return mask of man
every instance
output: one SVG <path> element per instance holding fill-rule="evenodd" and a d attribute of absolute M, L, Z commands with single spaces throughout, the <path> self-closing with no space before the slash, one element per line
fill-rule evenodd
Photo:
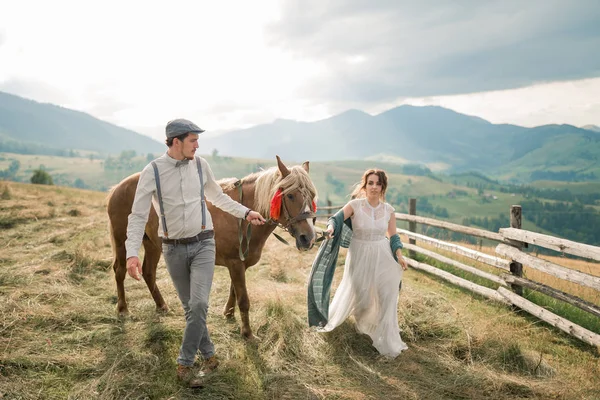
<path fill-rule="evenodd" d="M 167 268 L 185 311 L 186 325 L 178 358 L 177 376 L 191 387 L 202 387 L 202 381 L 196 377 L 192 368 L 198 350 L 204 358 L 203 373 L 212 372 L 219 364 L 214 354 L 214 346 L 210 338 L 206 323 L 209 297 L 215 265 L 215 244 L 212 219 L 206 207 L 203 196 L 214 205 L 238 218 L 243 218 L 255 225 L 261 225 L 266 221 L 260 214 L 247 208 L 226 195 L 216 181 L 207 161 L 194 155 L 198 147 L 198 135 L 204 131 L 190 121 L 183 119 L 175 119 L 166 124 L 166 136 L 167 152 L 146 166 L 141 173 L 128 223 L 126 245 L 128 274 L 138 281 L 143 270 L 138 255 L 149 213 L 151 202 L 159 216 L 159 234 L 162 238 L 163 253 Z"/>

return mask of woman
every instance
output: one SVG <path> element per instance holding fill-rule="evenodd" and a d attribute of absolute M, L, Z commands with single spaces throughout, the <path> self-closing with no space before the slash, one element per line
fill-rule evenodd
<path fill-rule="evenodd" d="M 369 169 L 364 174 L 361 181 L 352 194 L 353 199 L 342 208 L 343 218 L 330 218 L 326 232 L 329 237 L 340 230 L 334 226 L 335 221 L 351 219 L 353 232 L 345 263 L 344 275 L 329 308 L 328 322 L 320 331 L 331 331 L 342 323 L 351 315 L 355 316 L 357 330 L 370 336 L 373 341 L 373 346 L 384 356 L 395 357 L 408 348 L 400 337 L 397 314 L 397 305 L 400 283 L 402 279 L 403 271 L 407 269 L 407 265 L 401 254 L 401 246 L 396 231 L 394 208 L 384 201 L 387 184 L 387 176 L 383 170 Z M 391 238 L 397 262 L 390 248 L 390 241 L 386 240 L 386 235 Z"/>

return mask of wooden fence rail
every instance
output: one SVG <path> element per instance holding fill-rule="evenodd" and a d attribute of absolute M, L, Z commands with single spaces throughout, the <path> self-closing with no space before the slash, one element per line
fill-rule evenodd
<path fill-rule="evenodd" d="M 600 307 L 574 296 L 550 287 L 536 282 L 506 274 L 502 274 L 502 279 L 508 283 L 515 283 L 523 287 L 526 287 L 554 298 L 561 300 L 592 314 L 600 318 Z"/>
<path fill-rule="evenodd" d="M 344 206 L 320 206 L 319 205 L 318 210 L 337 210 L 343 207 Z"/>
<path fill-rule="evenodd" d="M 508 301 L 495 290 L 477 284 L 468 280 L 456 276 L 440 269 L 424 263 L 419 262 L 410 258 L 406 258 L 407 263 L 412 267 L 416 269 L 422 270 L 442 278 L 459 286 L 470 290 L 483 296 L 503 303 L 508 304 Z"/>
<path fill-rule="evenodd" d="M 443 241 L 425 235 L 419 234 L 402 229 L 397 229 L 397 232 L 404 234 L 410 238 L 420 240 L 428 243 L 438 248 L 449 251 L 498 268 L 508 271 L 510 262 L 504 259 L 486 254 L 466 247 Z"/>
<path fill-rule="evenodd" d="M 500 234 L 485 230 L 461 225 L 425 217 L 400 213 L 395 213 L 396 219 L 406 221 L 424 224 L 445 229 L 451 230 L 455 232 L 461 233 L 483 238 L 503 242 L 505 238 Z"/>
<path fill-rule="evenodd" d="M 507 256 L 524 264 L 531 268 L 536 269 L 553 276 L 565 280 L 584 286 L 590 287 L 596 290 L 600 291 L 600 277 L 591 275 L 575 270 L 570 269 L 525 253 L 514 248 L 500 243 L 496 248 L 496 252 L 501 255 Z"/>
<path fill-rule="evenodd" d="M 464 264 L 452 259 L 415 245 L 409 244 L 404 244 L 404 248 L 417 252 L 426 256 L 437 260 L 446 264 L 448 264 L 467 272 L 489 280 L 504 286 L 508 285 L 505 280 L 498 276 Z"/>
<path fill-rule="evenodd" d="M 505 238 L 533 244 L 557 251 L 597 261 L 600 261 L 600 247 L 593 246 L 551 236 L 527 231 L 510 228 L 500 228 L 500 234 Z"/>
<path fill-rule="evenodd" d="M 596 346 L 600 346 L 600 335 L 599 335 L 573 323 L 572 322 L 553 313 L 544 308 L 540 307 L 524 298 L 501 287 L 496 291 L 503 296 L 513 304 L 546 322 L 571 335 L 574 336 L 587 343 Z"/>

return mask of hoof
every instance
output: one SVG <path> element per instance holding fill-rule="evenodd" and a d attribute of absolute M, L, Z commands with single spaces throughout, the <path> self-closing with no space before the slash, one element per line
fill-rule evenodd
<path fill-rule="evenodd" d="M 235 308 L 233 307 L 229 307 L 225 306 L 223 310 L 223 314 L 228 320 L 230 319 L 234 319 L 235 313 Z"/>
<path fill-rule="evenodd" d="M 249 343 L 256 343 L 260 342 L 260 337 L 256 336 L 251 332 L 247 333 L 243 333 L 242 331 L 242 335 L 245 340 Z"/>
<path fill-rule="evenodd" d="M 168 313 L 170 309 L 169 308 L 165 303 L 164 305 L 156 307 L 156 312 L 164 314 Z"/>
<path fill-rule="evenodd" d="M 123 310 L 118 310 L 118 317 L 120 318 L 124 318 L 129 316 L 129 312 L 128 309 L 121 309 Z"/>

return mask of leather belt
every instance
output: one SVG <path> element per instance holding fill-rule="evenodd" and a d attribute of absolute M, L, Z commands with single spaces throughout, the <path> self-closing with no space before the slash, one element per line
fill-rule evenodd
<path fill-rule="evenodd" d="M 194 243 L 208 239 L 214 238 L 214 230 L 205 230 L 192 237 L 177 239 L 161 238 L 163 244 L 173 244 L 173 245 Z"/>

